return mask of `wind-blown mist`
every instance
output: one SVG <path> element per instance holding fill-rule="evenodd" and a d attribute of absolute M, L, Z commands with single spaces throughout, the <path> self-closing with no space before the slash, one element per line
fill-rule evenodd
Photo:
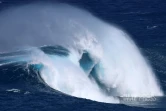
<path fill-rule="evenodd" d="M 13 51 L 17 49 L 23 49 L 31 47 L 37 47 L 47 45 L 59 45 L 68 49 L 70 52 L 69 56 L 65 57 L 60 57 L 60 56 L 44 54 L 41 50 L 36 50 L 36 53 L 32 55 L 33 64 L 40 63 L 45 66 L 40 71 L 41 76 L 46 83 L 51 87 L 62 92 L 73 96 L 90 99 L 103 102 L 119 102 L 114 96 L 131 97 L 141 97 L 162 96 L 163 93 L 150 66 L 149 65 L 141 54 L 137 47 L 127 34 L 120 29 L 98 19 L 89 13 L 71 6 L 63 4 L 37 4 L 31 4 L 23 6 L 15 7 L 5 10 L 0 13 L 0 52 L 6 52 Z M 91 62 L 91 63 L 83 59 L 85 53 Z"/>

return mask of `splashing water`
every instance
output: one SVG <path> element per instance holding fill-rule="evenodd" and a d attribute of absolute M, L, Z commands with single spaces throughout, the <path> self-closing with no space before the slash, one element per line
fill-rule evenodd
<path fill-rule="evenodd" d="M 39 4 L 31 4 L 23 6 L 18 7 L 14 7 L 10 9 L 2 11 L 0 14 L 0 51 L 10 51 L 20 48 L 18 49 L 29 47 L 36 47 L 46 45 L 59 45 L 69 49 L 70 53 L 68 57 L 52 56 L 42 53 L 42 51 L 36 51 L 32 58 L 34 63 L 41 63 L 44 67 L 40 70 L 41 76 L 48 85 L 53 88 L 60 91 L 73 96 L 85 98 L 102 102 L 112 102 L 110 103 L 118 102 L 118 98 L 113 98 L 113 96 L 132 97 L 141 97 L 162 96 L 163 93 L 150 66 L 145 59 L 141 54 L 137 47 L 127 34 L 120 29 L 114 26 L 101 21 L 89 13 L 71 6 L 64 4 L 59 4 L 55 5 L 38 3 Z M 89 66 L 89 71 L 85 71 L 81 66 L 79 62 L 85 52 L 89 54 L 91 61 L 93 61 L 92 65 Z M 107 90 L 106 94 L 99 85 L 100 83 Z M 89 78 L 93 69 L 96 73 Z"/>

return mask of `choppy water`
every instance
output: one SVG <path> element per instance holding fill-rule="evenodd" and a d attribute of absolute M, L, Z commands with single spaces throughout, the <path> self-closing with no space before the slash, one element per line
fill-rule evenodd
<path fill-rule="evenodd" d="M 1 110 L 77 110 L 161 110 L 165 109 L 165 60 L 165 9 L 165 1 L 159 1 L 98 1 L 94 0 L 90 1 L 83 1 L 65 0 L 57 3 L 51 1 L 47 2 L 17 1 L 3 1 L 0 5 L 1 9 L 0 16 L 0 72 L 1 76 L 0 81 L 0 104 Z"/>

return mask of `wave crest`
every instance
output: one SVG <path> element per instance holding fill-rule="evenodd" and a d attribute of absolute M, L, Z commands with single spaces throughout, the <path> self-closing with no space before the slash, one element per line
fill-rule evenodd
<path fill-rule="evenodd" d="M 11 56 L 2 54 L 0 59 L 1 65 L 11 63 L 11 61 L 25 61 L 30 65 L 34 65 L 39 71 L 41 77 L 47 85 L 55 89 L 70 95 L 94 100 L 104 102 L 118 102 L 120 101 L 112 96 L 125 97 L 141 97 L 162 96 L 163 93 L 150 66 L 140 52 L 136 45 L 126 33 L 120 29 L 114 26 L 101 21 L 89 13 L 68 5 L 61 4 L 57 5 L 45 4 L 32 4 L 24 6 L 11 8 L 0 13 L 0 36 L 3 38 L 0 38 L 1 45 L 6 48 L 5 50 L 9 50 L 15 48 L 22 47 L 27 49 L 27 47 L 37 47 L 45 45 L 51 45 L 38 48 L 28 51 L 17 51 L 20 53 L 14 53 L 15 56 Z M 4 44 L 10 40 L 12 44 Z M 53 47 L 55 44 L 60 46 Z"/>

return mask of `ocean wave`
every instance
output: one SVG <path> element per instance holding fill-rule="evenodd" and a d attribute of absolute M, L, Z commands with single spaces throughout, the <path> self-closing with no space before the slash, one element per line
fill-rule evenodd
<path fill-rule="evenodd" d="M 0 38 L 0 49 L 3 53 L 0 54 L 0 63 L 1 73 L 0 84 L 7 86 L 9 84 L 17 89 L 24 89 L 32 91 L 34 90 L 38 91 L 49 90 L 59 91 L 65 94 L 72 96 L 89 99 L 101 102 L 114 103 L 120 103 L 119 97 L 144 97 L 163 96 L 163 93 L 153 71 L 152 71 L 151 67 L 139 50 L 129 35 L 116 26 L 108 24 L 98 19 L 89 13 L 80 9 L 64 4 L 60 4 L 55 6 L 50 4 L 44 4 L 31 4 L 6 10 L 0 13 L 0 36 L 3 38 Z M 16 52 L 15 48 L 20 48 Z M 7 43 L 10 39 L 10 44 Z M 5 69 L 11 69 L 9 70 L 3 70 Z"/>

